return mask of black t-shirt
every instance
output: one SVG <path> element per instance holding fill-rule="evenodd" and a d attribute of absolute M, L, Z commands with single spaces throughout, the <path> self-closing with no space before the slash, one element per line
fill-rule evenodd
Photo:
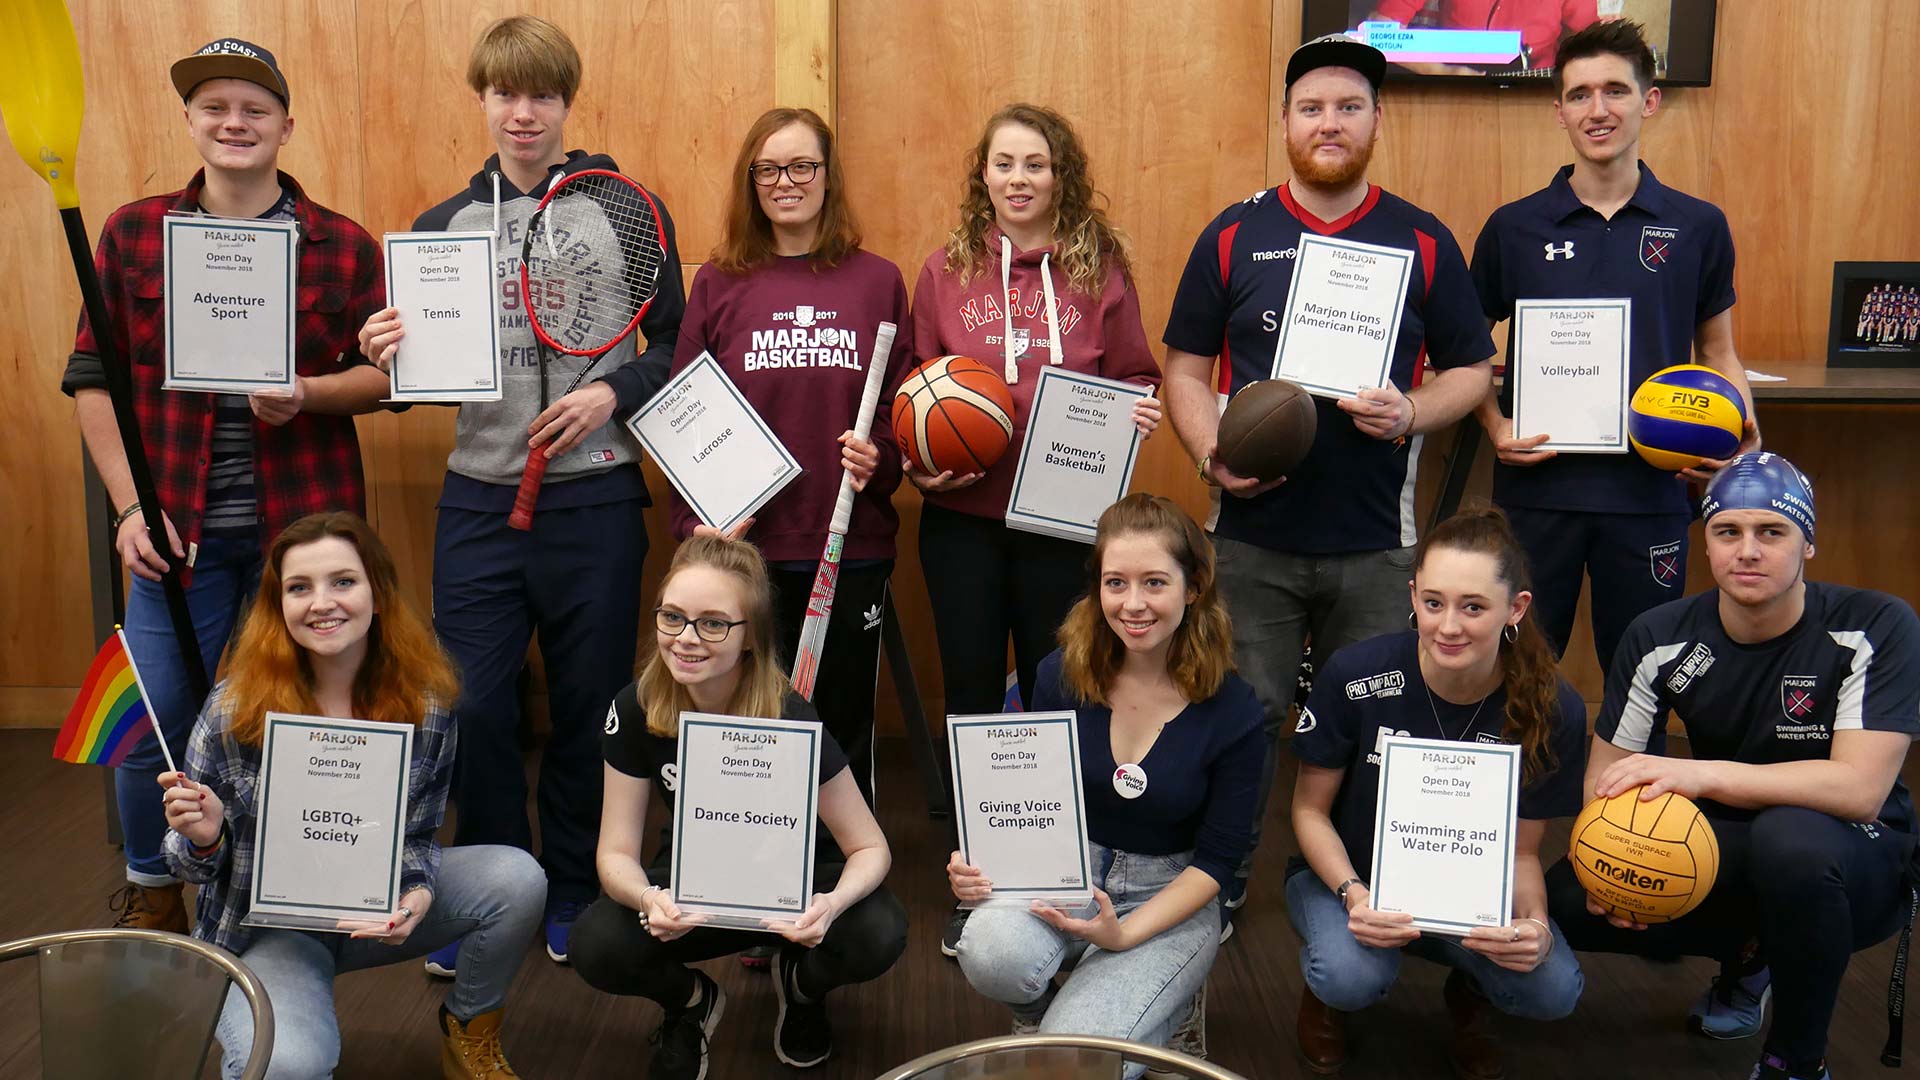
<path fill-rule="evenodd" d="M 1506 693 L 1502 687 L 1480 703 L 1462 707 L 1430 694 L 1419 670 L 1417 632 L 1401 631 L 1355 643 L 1335 653 L 1318 674 L 1291 741 L 1292 751 L 1304 762 L 1318 767 L 1347 770 L 1329 815 L 1359 876 L 1369 876 L 1374 845 L 1382 741 L 1387 734 L 1482 743 L 1504 743 Z M 1578 692 L 1562 677 L 1549 742 L 1554 768 L 1522 785 L 1516 814 L 1520 819 L 1539 820 L 1572 816 L 1581 810 L 1588 745 L 1585 706 Z M 1289 874 L 1306 866 L 1298 855 L 1289 864 Z"/>
<path fill-rule="evenodd" d="M 671 814 L 678 788 L 677 739 L 658 736 L 648 730 L 646 716 L 637 699 L 637 683 L 630 683 L 617 694 L 605 719 L 602 742 L 604 760 L 614 769 L 636 779 L 654 781 Z M 823 785 L 849 766 L 845 753 L 823 728 L 821 732 L 818 782 Z M 809 702 L 790 690 L 783 704 L 780 719 L 819 723 L 817 714 Z M 823 821 L 818 833 L 816 864 L 842 863 L 846 860 Z M 666 865 L 671 857 L 666 838 L 654 864 Z"/>
<path fill-rule="evenodd" d="M 1641 615 L 1625 633 L 1613 664 L 1594 734 L 1622 749 L 1644 753 L 1651 732 L 1663 729 L 1669 709 L 1677 713 L 1685 726 L 1694 758 L 1765 764 L 1830 758 L 1834 731 L 1871 730 L 1920 735 L 1920 623 L 1909 604 L 1884 593 L 1808 581 L 1803 615 L 1793 628 L 1769 641 L 1743 645 L 1728 637 L 1719 616 L 1717 589 L 1663 604 Z M 1915 811 L 1907 787 L 1896 777 L 1878 817 L 1886 826 L 1905 832 L 1915 832 Z M 1706 803 L 1715 814 L 1737 819 L 1751 818 L 1755 812 Z"/>

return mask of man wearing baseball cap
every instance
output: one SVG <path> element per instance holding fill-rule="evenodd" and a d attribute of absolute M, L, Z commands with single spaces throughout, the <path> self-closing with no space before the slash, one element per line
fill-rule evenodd
<path fill-rule="evenodd" d="M 352 415 L 378 408 L 388 380 L 359 356 L 354 333 L 365 317 L 385 304 L 380 254 L 372 238 L 354 222 L 311 201 L 293 178 L 277 170 L 278 154 L 293 133 L 287 83 L 270 51 L 237 38 L 222 38 L 173 64 L 188 133 L 205 164 L 181 190 L 132 202 L 112 214 L 101 233 L 95 262 L 120 352 L 131 367 L 134 409 L 167 525 L 167 536 L 147 535 L 91 327 L 84 314 L 60 386 L 75 399 L 75 414 L 86 448 L 116 508 L 115 548 L 133 578 L 126 605 L 125 634 L 156 719 L 171 746 L 183 748 L 202 703 L 192 696 L 158 579 L 170 564 L 180 563 L 209 678 L 252 595 L 267 543 L 290 523 L 311 513 L 340 509 L 365 514 L 364 482 Z M 202 213 L 223 218 L 287 218 L 299 223 L 295 381 L 290 393 L 219 394 L 163 390 L 165 319 L 162 222 L 169 213 Z M 129 883 L 115 895 L 116 925 L 187 932 L 181 886 L 161 853 L 166 827 L 156 779 L 164 767 L 156 740 L 148 736 L 115 772 Z"/>
<path fill-rule="evenodd" d="M 1307 638 L 1320 658 L 1347 644 L 1402 628 L 1410 614 L 1406 591 L 1417 541 L 1412 496 L 1424 433 L 1452 424 L 1487 393 L 1493 349 L 1458 243 L 1440 220 L 1365 179 L 1382 119 L 1378 93 L 1388 65 L 1382 52 L 1349 36 L 1331 35 L 1302 44 L 1286 68 L 1285 137 L 1292 178 L 1226 209 L 1199 235 L 1181 280 L 1167 325 L 1166 398 L 1176 431 L 1216 496 L 1210 527 L 1217 549 L 1220 586 L 1233 609 L 1235 663 L 1258 693 L 1266 713 L 1268 760 L 1254 822 L 1256 841 L 1277 765 L 1278 744 Z M 1235 475 L 1215 458 L 1218 419 L 1227 396 L 1271 375 L 1299 243 L 1309 234 L 1389 247 L 1411 253 L 1412 265 L 1387 383 L 1345 400 L 1318 399 L 1318 431 L 1309 455 L 1282 482 Z M 1227 895 L 1228 907 L 1237 907 L 1245 884 Z"/>
<path fill-rule="evenodd" d="M 1758 1080 L 1825 1080 L 1828 1028 L 1850 956 L 1910 924 L 1914 894 L 1915 807 L 1899 773 L 1920 727 L 1920 621 L 1907 603 L 1887 594 L 1806 580 L 1806 563 L 1814 556 L 1815 506 L 1811 483 L 1777 453 L 1740 454 L 1715 475 L 1702 502 L 1707 552 L 1716 588 L 1652 608 L 1627 629 L 1609 676 L 1588 759 L 1587 797 L 1614 797 L 1643 784 L 1645 800 L 1673 791 L 1695 801 L 1711 822 L 1722 855 L 1717 879 L 1700 907 L 1672 922 L 1648 927 L 1601 914 L 1564 860 L 1548 874 L 1549 910 L 1574 949 L 1660 956 L 1691 955 L 1721 960 L 1722 970 L 1708 996 L 1752 998 L 1754 1035 L 1770 998 L 1775 1012 L 1752 1075 Z M 1688 760 L 1644 752 L 1672 709 L 1685 726 L 1692 755 Z M 1888 1006 L 1903 994 L 1905 933 Z"/>

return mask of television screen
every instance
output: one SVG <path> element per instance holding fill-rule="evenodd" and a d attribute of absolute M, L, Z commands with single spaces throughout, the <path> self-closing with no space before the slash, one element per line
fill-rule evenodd
<path fill-rule="evenodd" d="M 1508 84 L 1552 75 L 1559 41 L 1602 18 L 1630 18 L 1642 24 L 1656 60 L 1656 82 L 1671 86 L 1706 86 L 1710 82 L 1716 0 L 1305 0 L 1303 7 L 1303 40 L 1343 30 L 1381 49 L 1390 61 L 1389 79 L 1471 80 Z"/>

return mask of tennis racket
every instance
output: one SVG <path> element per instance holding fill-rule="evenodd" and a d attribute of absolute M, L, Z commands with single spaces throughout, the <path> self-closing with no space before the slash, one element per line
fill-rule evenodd
<path fill-rule="evenodd" d="M 608 170 L 587 170 L 566 175 L 552 185 L 531 219 L 523 247 L 520 275 L 522 301 L 537 341 L 540 413 L 547 409 L 549 356 L 556 353 L 585 359 L 564 393 L 572 393 L 605 355 L 633 332 L 655 298 L 666 256 L 661 218 L 652 197 L 633 180 Z M 509 522 L 517 530 L 529 530 L 542 481 L 550 461 L 551 440 L 530 449 Z"/>
<path fill-rule="evenodd" d="M 849 529 L 855 491 L 851 471 L 843 474 L 823 554 L 818 565 L 796 651 L 791 683 L 797 693 L 811 702 L 837 586 L 838 570 L 846 533 Z M 897 332 L 896 323 L 882 321 L 878 326 L 854 429 L 855 437 L 864 441 L 868 438 Z"/>

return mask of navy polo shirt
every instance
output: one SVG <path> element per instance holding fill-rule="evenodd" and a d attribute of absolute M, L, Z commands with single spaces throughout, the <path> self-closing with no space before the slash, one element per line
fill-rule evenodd
<path fill-rule="evenodd" d="M 1228 395 L 1251 382 L 1270 378 L 1300 238 L 1305 232 L 1414 251 L 1415 267 L 1405 301 L 1390 376 L 1403 393 L 1420 384 L 1426 362 L 1441 370 L 1488 360 L 1494 351 L 1462 254 L 1449 230 L 1431 214 L 1371 184 L 1362 205 L 1337 221 L 1322 221 L 1298 205 L 1284 183 L 1228 208 L 1206 227 L 1195 244 L 1177 290 L 1163 340 L 1166 345 L 1199 356 L 1220 356 L 1218 392 Z M 1318 398 L 1318 432 L 1309 454 L 1280 487 L 1250 500 L 1215 493 L 1217 510 L 1209 526 L 1216 534 L 1274 550 L 1306 554 L 1328 554 L 1395 549 L 1418 541 L 1412 501 L 1422 437 L 1398 445 L 1364 435 L 1332 399 Z"/>
<path fill-rule="evenodd" d="M 1430 694 L 1418 666 L 1418 634 L 1410 629 L 1376 637 L 1341 648 L 1321 667 L 1289 745 L 1299 760 L 1314 766 L 1345 771 L 1329 815 L 1359 876 L 1368 878 L 1374 846 L 1382 740 L 1387 734 L 1493 744 L 1504 743 L 1506 692 L 1503 686 L 1477 704 L 1457 705 Z M 1576 816 L 1581 808 L 1588 742 L 1585 706 L 1577 690 L 1561 677 L 1548 739 L 1553 766 L 1523 780 L 1516 815 L 1529 821 Z M 1289 861 L 1289 874 L 1307 865 L 1299 855 Z"/>
<path fill-rule="evenodd" d="M 1631 298 L 1630 389 L 1664 367 L 1691 361 L 1696 327 L 1734 305 L 1734 248 L 1724 213 L 1712 204 L 1667 188 L 1643 162 L 1637 191 L 1610 221 L 1582 202 L 1570 187 L 1571 165 L 1564 166 L 1545 189 L 1495 210 L 1476 242 L 1471 275 L 1487 319 L 1509 320 L 1519 299 Z M 1502 505 L 1564 510 L 1646 514 L 1689 513 L 1683 481 L 1629 454 L 1562 454 L 1538 465 L 1519 467 L 1495 463 L 1494 497 Z M 1512 415 L 1511 384 L 1502 388 L 1501 409 Z"/>
<path fill-rule="evenodd" d="M 1763 765 L 1830 758 L 1835 733 L 1852 730 L 1891 731 L 1920 738 L 1920 621 L 1907 603 L 1885 593 L 1808 581 L 1802 617 L 1784 635 L 1759 643 L 1736 642 L 1727 635 L 1719 614 L 1718 588 L 1663 604 L 1643 613 L 1626 631 L 1607 677 L 1604 703 L 1595 723 L 1595 735 L 1624 750 L 1643 753 L 1671 709 L 1685 725 L 1693 758 Z M 1884 825 L 1909 834 L 1916 830 L 1914 805 L 1906 785 L 1896 775 L 1877 818 Z M 1706 801 L 1714 815 L 1746 820 L 1756 812 Z"/>

